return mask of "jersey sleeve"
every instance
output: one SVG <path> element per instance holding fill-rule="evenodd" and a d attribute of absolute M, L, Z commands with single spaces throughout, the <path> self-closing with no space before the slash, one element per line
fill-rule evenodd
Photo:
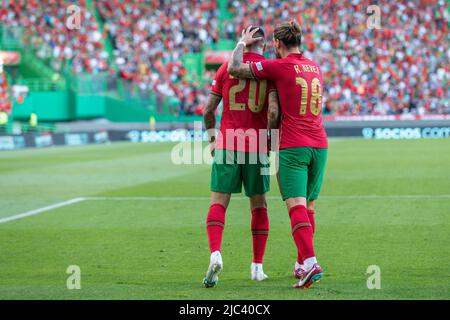
<path fill-rule="evenodd" d="M 278 61 L 274 60 L 261 60 L 263 61 L 253 62 L 250 64 L 250 68 L 252 73 L 256 79 L 262 79 L 275 80 L 279 71 L 280 70 Z"/>
<path fill-rule="evenodd" d="M 216 73 L 214 80 L 212 81 L 210 94 L 211 93 L 220 97 L 222 97 L 223 81 L 227 68 L 227 63 L 225 63 L 221 65 Z"/>
<path fill-rule="evenodd" d="M 268 84 L 268 91 L 266 92 L 276 91 L 276 89 L 275 84 L 271 81 L 269 81 Z"/>

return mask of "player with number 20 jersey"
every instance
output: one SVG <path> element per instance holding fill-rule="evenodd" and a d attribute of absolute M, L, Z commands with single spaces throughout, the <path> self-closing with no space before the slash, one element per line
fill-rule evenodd
<path fill-rule="evenodd" d="M 207 234 L 211 254 L 209 267 L 204 282 L 205 287 L 211 287 L 217 285 L 218 275 L 223 266 L 221 254 L 221 246 L 222 234 L 225 224 L 225 214 L 232 193 L 240 193 L 244 185 L 245 194 L 250 200 L 250 205 L 252 214 L 251 225 L 253 244 L 253 260 L 251 266 L 251 280 L 261 281 L 267 278 L 263 270 L 262 265 L 269 229 L 269 224 L 265 194 L 269 189 L 269 163 L 267 153 L 267 123 L 268 97 L 269 91 L 275 90 L 268 80 L 244 79 L 239 79 L 232 76 L 228 73 L 228 62 L 219 68 L 212 85 L 209 99 L 205 112 L 205 125 L 208 130 L 213 149 L 214 160 L 212 165 L 211 182 L 211 203 L 207 217 Z M 260 43 L 253 46 L 248 46 L 243 55 L 244 62 L 250 64 L 264 60 L 263 51 L 266 44 Z M 219 133 L 217 137 L 211 132 L 215 125 L 215 117 L 214 112 L 220 100 L 224 101 Z M 264 35 L 263 31 L 255 29 L 260 35 Z"/>

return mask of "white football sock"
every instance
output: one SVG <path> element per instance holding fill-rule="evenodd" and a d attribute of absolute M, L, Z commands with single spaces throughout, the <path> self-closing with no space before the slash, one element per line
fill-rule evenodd
<path fill-rule="evenodd" d="M 299 264 L 296 260 L 295 266 L 295 270 L 302 269 L 302 270 L 306 270 L 306 266 L 303 264 Z"/>
<path fill-rule="evenodd" d="M 310 270 L 313 266 L 313 265 L 317 263 L 317 260 L 315 256 L 313 257 L 311 257 L 304 260 L 305 271 L 306 270 Z"/>
<path fill-rule="evenodd" d="M 254 272 L 263 272 L 263 264 L 261 263 L 253 263 L 252 261 L 251 267 L 251 271 Z"/>
<path fill-rule="evenodd" d="M 210 262 L 214 262 L 213 261 L 222 263 L 222 259 L 220 251 L 214 251 L 213 253 L 212 251 L 210 258 Z"/>

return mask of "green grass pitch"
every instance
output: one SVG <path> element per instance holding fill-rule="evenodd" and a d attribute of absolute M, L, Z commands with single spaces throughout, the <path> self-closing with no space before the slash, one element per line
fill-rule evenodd
<path fill-rule="evenodd" d="M 295 290 L 292 269 L 296 257 L 287 213 L 273 178 L 269 202 L 270 232 L 264 267 L 270 279 L 256 284 L 250 280 L 251 245 L 250 214 L 247 200 L 240 195 L 235 195 L 228 210 L 223 242 L 224 269 L 217 287 L 208 290 L 201 286 L 209 260 L 204 220 L 209 207 L 209 165 L 173 165 L 170 160 L 171 144 L 116 144 L 0 152 L 0 219 L 79 197 L 105 197 L 100 199 L 83 201 L 20 219 L 0 224 L 0 299 L 369 299 L 450 299 L 450 140 L 413 140 L 370 141 L 355 139 L 331 139 L 328 167 L 321 196 L 316 205 L 316 253 L 325 273 L 323 280 L 309 290 Z M 81 270 L 81 290 L 69 290 L 66 286 L 68 265 L 78 265 Z M 369 276 L 366 272 L 369 265 L 378 265 L 381 270 L 381 289 L 368 290 L 366 282 Z M 128 200 L 114 197 L 152 197 L 139 200 Z"/>

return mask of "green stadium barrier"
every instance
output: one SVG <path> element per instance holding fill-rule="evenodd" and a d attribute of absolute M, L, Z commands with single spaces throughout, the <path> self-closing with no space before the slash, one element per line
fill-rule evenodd
<path fill-rule="evenodd" d="M 126 101 L 111 97 L 105 97 L 105 111 L 104 116 L 109 120 L 115 122 L 139 122 L 148 121 L 153 114 L 150 110 L 145 109 L 138 106 L 127 103 Z"/>
<path fill-rule="evenodd" d="M 76 95 L 75 106 L 76 104 L 75 113 L 75 117 L 80 119 L 93 118 L 103 117 L 105 113 L 105 97 L 97 95 Z"/>
<path fill-rule="evenodd" d="M 67 91 L 32 91 L 27 96 L 21 105 L 14 101 L 13 106 L 12 113 L 15 120 L 28 121 L 32 112 L 37 113 L 39 121 L 66 121 L 74 119 L 75 113 L 72 106 L 69 102 L 69 95 Z"/>

